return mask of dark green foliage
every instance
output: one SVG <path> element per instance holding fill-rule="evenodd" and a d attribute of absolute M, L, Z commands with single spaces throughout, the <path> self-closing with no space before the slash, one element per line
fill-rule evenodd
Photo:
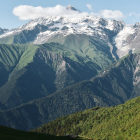
<path fill-rule="evenodd" d="M 2 65 L 4 64 L 0 62 L 0 78 L 3 80 L 0 80 L 0 88 L 2 86 L 7 82 L 9 74 L 4 65 Z"/>
<path fill-rule="evenodd" d="M 42 134 L 35 133 L 31 132 L 27 132 L 13 129 L 7 127 L 1 126 L 0 127 L 0 139 L 3 140 L 71 140 L 71 138 L 64 136 L 57 136 Z M 73 140 L 88 140 L 83 138 L 78 137 L 77 138 L 73 138 Z"/>
<path fill-rule="evenodd" d="M 105 108 L 100 108 L 98 107 L 91 109 L 86 110 L 82 112 L 78 112 L 58 119 L 40 127 L 37 129 L 32 130 L 32 132 L 44 133 L 47 134 L 60 135 L 71 134 L 75 134 L 92 138 L 95 140 L 101 139 L 101 140 L 105 139 L 106 140 L 126 140 L 131 139 L 138 140 L 140 137 L 140 110 L 139 112 L 140 104 L 140 97 L 138 97 L 134 99 L 126 102 L 125 104 L 119 105 L 115 107 Z"/>
<path fill-rule="evenodd" d="M 98 102 L 96 103 L 94 99 L 97 95 L 94 95 L 93 92 L 88 89 L 92 86 L 92 82 L 86 82 L 86 81 L 79 84 L 78 84 L 74 86 L 67 87 L 66 89 L 62 90 L 44 98 L 39 99 L 35 100 L 16 108 L 9 110 L 0 112 L 0 124 L 16 128 L 18 129 L 27 130 L 35 128 L 43 124 L 51 121 L 59 117 L 69 114 L 71 114 L 80 110 L 84 110 L 87 108 L 91 108 L 98 105 L 103 106 L 109 106 L 109 100 L 107 103 L 107 100 L 100 98 L 102 97 L 97 97 L 98 98 Z M 86 92 L 89 91 L 88 93 Z"/>

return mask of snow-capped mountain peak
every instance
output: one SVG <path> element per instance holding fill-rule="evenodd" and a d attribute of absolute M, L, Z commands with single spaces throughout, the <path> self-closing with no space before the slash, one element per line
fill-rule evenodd
<path fill-rule="evenodd" d="M 102 34 L 98 31 L 100 31 L 102 27 L 102 29 L 107 29 L 112 31 L 114 30 L 118 30 L 115 32 L 119 32 L 123 27 L 123 25 L 124 23 L 120 21 L 110 20 L 105 19 L 93 16 L 89 16 L 76 18 L 69 18 L 61 16 L 50 16 L 43 18 L 43 17 L 33 20 L 32 20 L 28 23 L 27 24 L 15 29 L 8 32 L 0 36 L 0 38 L 6 37 L 6 36 L 18 34 L 23 31 L 26 30 L 34 30 L 34 29 L 39 27 L 40 26 L 46 29 L 47 30 L 39 31 L 39 36 L 44 33 L 46 36 L 46 32 L 51 32 L 51 35 L 58 34 L 62 34 L 67 35 L 71 33 L 76 34 L 84 34 L 88 35 L 93 36 L 96 34 Z M 64 26 L 68 27 L 64 32 L 63 28 Z M 75 29 L 74 30 L 74 32 L 71 32 L 71 28 Z M 54 30 L 54 28 L 57 28 L 57 30 Z M 89 27 L 91 28 L 86 28 Z M 35 42 L 37 43 L 36 40 Z"/>
<path fill-rule="evenodd" d="M 74 7 L 70 5 L 69 5 L 65 8 L 68 10 L 72 10 L 80 12 L 79 10 Z"/>
<path fill-rule="evenodd" d="M 139 45 L 139 40 L 140 34 L 139 36 L 140 28 L 140 23 L 136 23 L 135 25 L 127 25 L 122 21 L 113 20 L 109 19 L 106 19 L 94 16 L 89 15 L 87 16 L 80 16 L 76 18 L 75 17 L 65 16 L 53 16 L 41 17 L 34 20 L 32 20 L 26 24 L 18 28 L 8 31 L 2 33 L 4 34 L 0 35 L 0 39 L 10 36 L 20 35 L 21 34 L 25 36 L 30 36 L 30 38 L 26 37 L 28 38 L 25 39 L 30 41 L 24 43 L 27 43 L 42 44 L 46 42 L 51 38 L 51 41 L 55 36 L 57 37 L 58 36 L 65 37 L 71 34 L 78 35 L 83 34 L 89 36 L 90 36 L 95 39 L 100 39 L 107 43 L 105 44 L 110 44 L 111 47 L 115 46 L 117 50 L 116 53 L 120 58 L 127 54 L 129 51 L 134 50 L 140 48 Z M 80 11 L 70 5 L 65 9 L 69 10 Z"/>

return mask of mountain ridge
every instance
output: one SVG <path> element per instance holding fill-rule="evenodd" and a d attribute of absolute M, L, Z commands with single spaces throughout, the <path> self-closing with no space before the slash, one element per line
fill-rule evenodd
<path fill-rule="evenodd" d="M 11 30 L 6 32 L 1 35 L 0 36 L 0 43 L 6 43 L 10 44 L 14 43 L 19 44 L 17 43 L 24 44 L 42 44 L 48 42 L 53 42 L 54 39 L 58 37 L 63 41 L 58 43 L 64 44 L 63 43 L 64 38 L 70 35 L 77 35 L 75 36 L 84 35 L 96 39 L 94 40 L 99 39 L 107 43 L 110 48 L 114 50 L 114 52 L 118 58 L 121 58 L 129 53 L 129 51 L 136 52 L 136 51 L 140 51 L 139 46 L 139 35 L 140 27 L 139 23 L 137 23 L 133 25 L 128 25 L 121 21 L 106 19 L 98 17 L 92 16 L 79 17 L 78 19 L 61 16 L 50 16 L 46 17 L 41 17 L 34 20 L 29 21 L 28 23 L 20 27 Z"/>
<path fill-rule="evenodd" d="M 74 41 L 73 45 L 69 44 L 69 46 L 62 45 L 58 43 L 49 43 L 41 45 L 34 45 L 30 44 L 22 45 L 17 44 L 7 45 L 0 44 L 0 49 L 1 75 L 3 78 L 0 84 L 0 96 L 1 110 L 15 107 L 34 99 L 46 96 L 64 88 L 67 86 L 74 84 L 83 80 L 89 79 L 96 75 L 102 69 L 107 68 L 108 64 L 112 64 L 115 61 L 111 54 L 104 52 L 104 50 L 108 50 L 109 48 L 104 46 L 104 47 L 99 48 L 100 44 L 89 38 L 89 41 L 83 39 L 80 41 Z M 78 44 L 74 52 L 75 43 Z M 79 43 L 85 42 L 83 46 L 80 45 Z M 85 51 L 85 46 L 90 42 Z M 104 61 L 101 60 L 104 58 Z M 73 40 L 73 36 L 72 39 Z"/>
<path fill-rule="evenodd" d="M 94 78 L 90 80 L 83 81 L 73 85 L 67 87 L 48 96 L 38 99 L 29 102 L 21 106 L 5 111 L 0 111 L 0 124 L 4 125 L 12 127 L 20 129 L 27 130 L 32 129 L 56 119 L 63 116 L 68 115 L 81 110 L 82 111 L 88 108 L 92 108 L 98 106 L 102 107 L 106 107 L 115 106 L 123 103 L 132 98 L 139 96 L 139 80 L 137 76 L 139 75 L 139 61 L 140 53 L 135 54 L 130 54 L 126 57 L 123 58 L 118 62 L 114 64 L 109 68 L 104 71 Z M 36 118 L 32 119 L 35 114 Z M 10 121 L 6 122 L 7 118 Z M 15 120 L 20 120 L 20 123 Z M 2 116 L 7 116 L 6 118 Z"/>

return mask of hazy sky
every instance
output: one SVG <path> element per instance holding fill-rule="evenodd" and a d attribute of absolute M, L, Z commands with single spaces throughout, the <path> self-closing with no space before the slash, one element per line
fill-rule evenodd
<path fill-rule="evenodd" d="M 29 21 L 30 20 L 41 16 L 62 15 L 69 16 L 74 15 L 78 17 L 79 15 L 76 13 L 66 12 L 65 10 L 65 6 L 71 5 L 73 6 L 82 12 L 80 16 L 88 15 L 93 15 L 100 16 L 106 18 L 121 20 L 125 21 L 128 24 L 133 24 L 136 22 L 140 22 L 140 0 L 89 0 L 66 0 L 68 1 L 62 0 L 0 0 L 0 20 L 1 18 L 0 27 L 3 28 L 9 28 L 9 29 L 18 27 L 19 26 L 23 25 Z"/>

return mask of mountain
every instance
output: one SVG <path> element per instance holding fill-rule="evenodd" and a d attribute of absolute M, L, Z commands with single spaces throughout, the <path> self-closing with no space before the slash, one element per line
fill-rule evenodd
<path fill-rule="evenodd" d="M 139 60 L 140 54 L 138 53 L 139 49 L 139 23 L 132 25 L 127 25 L 122 21 L 111 20 L 93 16 L 89 16 L 76 18 L 70 18 L 63 16 L 51 16 L 43 18 L 39 18 L 31 21 L 25 25 L 18 28 L 7 31 L 0 36 L 0 98 L 0 124 L 7 126 L 24 130 L 32 129 L 49 122 L 57 118 L 82 110 L 98 106 L 104 107 L 115 106 L 135 97 L 139 96 Z M 67 10 L 77 10 L 73 7 L 68 5 Z"/>
<path fill-rule="evenodd" d="M 124 104 L 109 108 L 105 107 L 99 108 L 101 107 L 97 107 L 90 109 L 88 109 L 82 112 L 78 112 L 55 120 L 36 129 L 31 131 L 35 132 L 49 134 L 58 135 L 73 134 L 91 138 L 92 139 L 97 140 L 101 140 L 105 139 L 110 140 L 118 140 L 116 139 L 122 140 L 131 139 L 135 139 L 135 140 L 140 138 L 139 132 L 140 130 L 140 124 L 139 126 L 140 120 L 139 121 L 140 115 L 139 109 L 140 105 L 140 97 L 135 98 L 135 99 L 128 101 Z"/>
<path fill-rule="evenodd" d="M 119 31 L 123 29 L 125 23 L 121 21 L 109 20 L 93 16 L 81 17 L 77 18 L 79 19 L 73 18 L 69 18 L 62 16 L 47 16 L 49 17 L 34 19 L 36 20 L 32 20 L 28 23 L 18 28 L 11 30 L 8 32 L 0 36 L 0 42 L 3 43 L 20 43 L 24 44 L 27 43 L 42 44 L 46 42 L 51 38 L 55 38 L 57 36 L 64 37 L 71 34 L 76 35 L 82 34 L 96 38 L 99 38 L 104 41 L 109 42 L 113 36 L 115 36 Z"/>
<path fill-rule="evenodd" d="M 96 41 L 97 42 L 102 42 L 102 46 L 108 47 L 108 53 L 113 55 L 112 56 L 117 60 L 118 58 L 118 54 L 116 54 L 116 47 L 114 43 L 113 44 L 114 38 L 126 25 L 123 21 L 110 20 L 93 16 L 80 16 L 76 18 L 75 17 L 57 16 L 48 16 L 43 18 L 42 17 L 34 20 L 32 20 L 28 23 L 22 26 L 15 29 L 13 29 L 0 36 L 0 43 L 9 44 L 43 44 L 47 42 L 54 42 L 59 43 L 66 46 L 67 47 L 72 46 L 74 50 L 76 47 L 80 48 L 82 44 L 82 43 L 79 42 L 81 37 L 90 45 L 89 38 Z M 69 5 L 66 9 L 75 11 L 78 13 L 80 13 L 77 9 Z M 85 48 L 87 44 L 85 44 L 81 47 Z M 74 38 L 75 40 L 72 39 Z"/>
<path fill-rule="evenodd" d="M 69 39 L 72 35 L 74 39 L 75 37 L 76 42 L 80 40 L 76 40 L 79 38 L 83 35 L 87 38 L 91 38 L 94 40 L 104 42 L 103 46 L 104 45 L 109 47 L 109 53 L 112 53 L 112 56 L 117 59 L 121 58 L 129 53 L 130 51 L 135 52 L 140 51 L 139 46 L 139 38 L 140 26 L 139 22 L 134 25 L 128 25 L 123 22 L 124 21 L 119 21 L 101 18 L 93 16 L 87 16 L 75 18 L 71 18 L 63 16 L 48 16 L 48 17 L 41 18 L 43 17 L 33 20 L 32 20 L 28 23 L 20 27 L 4 32 L 0 35 L 0 43 L 13 44 L 11 43 L 20 44 L 43 44 L 47 42 L 56 42 L 64 45 L 68 47 L 68 46 L 73 45 Z M 71 6 L 67 6 L 67 10 L 73 10 L 79 12 L 77 9 Z M 69 44 L 67 44 L 67 40 L 69 40 Z"/>
<path fill-rule="evenodd" d="M 80 18 L 80 22 L 73 19 L 68 19 L 65 17 L 47 17 L 45 18 L 39 18 L 31 21 L 25 25 L 21 27 L 11 30 L 5 33 L 0 36 L 0 55 L 0 64 L 1 70 L 0 76 L 2 77 L 0 83 L 0 110 L 10 109 L 37 98 L 44 97 L 75 83 L 92 78 L 109 65 L 115 62 L 119 59 L 115 51 L 114 52 L 115 48 L 108 41 L 120 31 L 123 27 L 124 22 L 118 21 L 113 21 L 95 17 L 86 17 Z M 67 10 L 77 10 L 73 7 L 68 5 Z M 18 45 L 20 44 L 28 44 L 26 45 Z M 60 29 L 57 29 L 59 25 Z M 70 32 L 73 30 L 75 32 Z M 50 44 L 44 43 L 46 42 Z"/>
<path fill-rule="evenodd" d="M 140 27 L 140 23 L 136 23 L 135 25 L 127 25 L 117 34 L 118 35 L 114 37 L 114 41 L 113 42 L 117 49 L 117 53 L 119 57 L 120 58 L 126 55 L 130 52 L 132 51 L 133 52 L 138 52 L 140 51 L 139 44 L 139 37 Z"/>
<path fill-rule="evenodd" d="M 0 110 L 10 109 L 37 98 L 44 97 L 64 88 L 67 86 L 74 84 L 83 80 L 86 80 L 91 78 L 98 74 L 98 72 L 105 68 L 110 64 L 116 61 L 111 54 L 108 54 L 108 47 L 106 46 L 102 47 L 102 42 L 97 42 L 90 38 L 84 39 L 85 36 L 81 36 L 81 38 L 78 38 L 77 44 L 78 44 L 77 48 L 74 51 L 74 42 L 76 43 L 76 41 L 71 41 L 69 42 L 73 42 L 73 46 L 68 46 L 62 45 L 58 43 L 49 43 L 41 45 L 35 45 L 29 44 L 25 45 L 13 44 L 12 45 L 0 44 L 0 75 L 2 80 L 0 82 Z M 75 40 L 72 35 L 67 41 L 67 45 L 70 40 Z M 84 45 L 80 45 L 81 42 Z M 83 47 L 86 45 L 86 48 Z"/>
<path fill-rule="evenodd" d="M 67 87 L 48 96 L 38 99 L 34 100 L 15 108 L 8 110 L 0 112 L 0 124 L 19 129 L 27 130 L 32 129 L 49 122 L 57 118 L 67 115 L 71 114 L 78 111 L 82 111 L 88 108 L 92 108 L 98 106 L 102 107 L 106 107 L 115 106 L 123 103 L 128 100 L 138 96 L 140 96 L 139 91 L 139 69 L 140 53 L 136 53 L 134 54 L 130 54 L 111 66 L 111 67 L 105 70 L 95 77 L 90 80 L 83 81 L 81 82 Z M 21 120 L 18 123 L 17 120 Z"/>
<path fill-rule="evenodd" d="M 9 44 L 43 44 L 47 42 L 55 42 L 59 43 L 68 47 L 71 46 L 76 45 L 76 46 L 80 47 L 81 44 L 77 44 L 78 40 L 82 35 L 86 37 L 85 40 L 89 38 L 91 38 L 96 41 L 99 42 L 99 40 L 104 43 L 101 45 L 106 46 L 109 48 L 109 53 L 111 53 L 113 57 L 117 60 L 128 54 L 130 52 L 136 52 L 140 51 L 139 46 L 139 41 L 140 23 L 137 23 L 133 25 L 129 25 L 124 23 L 123 21 L 111 20 L 89 15 L 89 16 L 70 17 L 62 16 L 53 16 L 41 17 L 37 19 L 33 20 L 32 20 L 28 23 L 20 27 L 10 30 L 0 31 L 0 43 Z M 76 11 L 76 13 L 80 13 L 81 12 L 74 7 L 70 5 L 65 9 L 69 10 Z M 72 39 L 71 41 L 70 39 L 72 35 L 76 42 L 75 45 Z M 69 39 L 68 44 L 66 43 Z"/>
<path fill-rule="evenodd" d="M 81 12 L 78 10 L 74 7 L 70 5 L 69 4 L 66 8 L 67 10 L 71 10 Z"/>

